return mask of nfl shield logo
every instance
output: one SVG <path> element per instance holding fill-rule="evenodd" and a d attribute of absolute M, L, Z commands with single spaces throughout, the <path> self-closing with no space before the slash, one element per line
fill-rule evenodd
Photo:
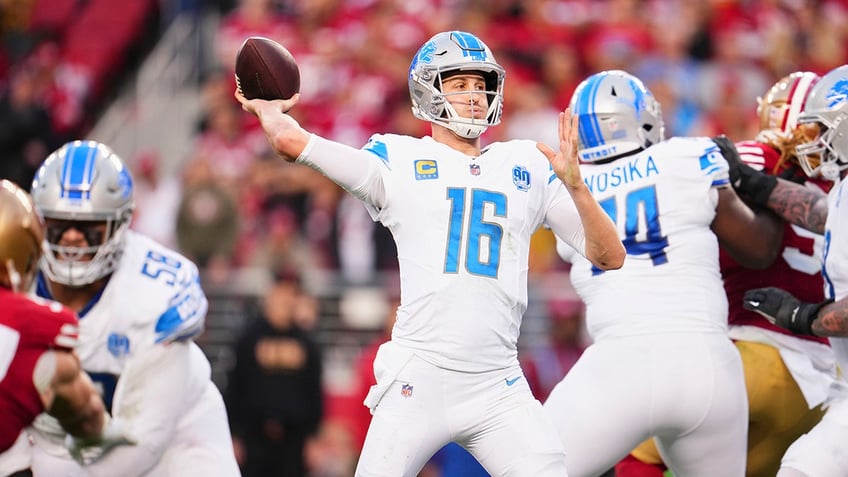
<path fill-rule="evenodd" d="M 477 164 L 471 164 L 470 167 L 470 171 L 471 175 L 478 176 L 480 175 L 480 166 Z"/>
<path fill-rule="evenodd" d="M 403 384 L 401 390 L 401 395 L 404 397 L 411 397 L 413 389 L 413 386 L 410 384 Z"/>

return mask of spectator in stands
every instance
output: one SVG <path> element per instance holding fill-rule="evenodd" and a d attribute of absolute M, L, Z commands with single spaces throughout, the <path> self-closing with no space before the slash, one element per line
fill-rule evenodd
<path fill-rule="evenodd" d="M 210 164 L 203 161 L 196 161 L 186 168 L 184 192 L 177 214 L 176 236 L 180 251 L 195 260 L 201 268 L 207 268 L 212 265 L 219 264 L 229 267 L 238 230 L 239 219 L 234 199 L 214 178 Z"/>
<path fill-rule="evenodd" d="M 34 173 L 41 161 L 53 148 L 55 139 L 52 134 L 50 114 L 41 101 L 35 72 L 30 68 L 25 66 L 14 72 L 0 98 L 0 172 L 0 178 L 7 178 L 23 188 L 28 188 L 31 183 Z"/>
<path fill-rule="evenodd" d="M 585 306 L 577 296 L 566 298 L 553 298 L 548 302 L 547 307 L 549 321 L 548 342 L 543 346 L 533 349 L 529 349 L 521 361 L 529 384 L 535 395 L 541 402 L 545 401 L 553 388 L 568 372 L 580 357 L 588 345 L 588 337 L 585 331 Z"/>
<path fill-rule="evenodd" d="M 300 328 L 295 321 L 298 300 L 301 292 L 299 273 L 289 268 L 276 273 L 272 284 L 262 301 L 261 309 L 251 317 L 235 345 L 235 364 L 229 376 L 226 400 L 236 453 L 244 477 L 302 477 L 305 473 L 304 449 L 308 438 L 316 433 L 323 416 L 322 365 L 320 350 L 309 334 Z"/>

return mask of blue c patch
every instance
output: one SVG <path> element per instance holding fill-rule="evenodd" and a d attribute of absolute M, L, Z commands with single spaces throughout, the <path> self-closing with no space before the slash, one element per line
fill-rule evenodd
<path fill-rule="evenodd" d="M 415 176 L 416 180 L 421 180 L 438 179 L 438 168 L 435 160 L 424 159 L 414 161 Z"/>

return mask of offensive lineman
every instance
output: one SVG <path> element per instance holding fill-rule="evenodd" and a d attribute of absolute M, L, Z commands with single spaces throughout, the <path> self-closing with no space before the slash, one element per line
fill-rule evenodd
<path fill-rule="evenodd" d="M 641 441 L 655 434 L 664 460 L 675 475 L 741 477 L 745 472 L 747 425 L 747 404 L 741 358 L 727 335 L 727 302 L 719 271 L 719 243 L 745 265 L 762 268 L 771 264 L 778 253 L 782 226 L 771 213 L 756 214 L 746 206 L 729 185 L 726 156 L 737 153 L 727 138 L 675 138 L 664 140 L 660 105 L 637 77 L 615 69 L 590 76 L 576 88 L 571 105 L 579 120 L 581 172 L 595 197 L 614 220 L 628 253 L 624 267 L 613 273 L 604 272 L 577 256 L 571 271 L 572 284 L 587 306 L 586 321 L 593 342 L 546 400 L 545 409 L 557 427 L 567 452 L 568 473 L 573 477 L 598 475 L 609 469 Z M 764 241 L 750 241 L 749 234 L 766 237 Z"/>

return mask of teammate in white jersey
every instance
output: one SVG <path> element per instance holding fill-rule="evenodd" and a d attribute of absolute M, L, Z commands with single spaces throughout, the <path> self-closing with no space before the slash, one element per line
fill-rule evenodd
<path fill-rule="evenodd" d="M 128 168 L 108 146 L 92 141 L 73 141 L 49 155 L 36 174 L 31 191 L 37 211 L 45 219 L 45 253 L 38 278 L 37 294 L 59 301 L 80 315 L 80 343 L 77 350 L 84 368 L 102 392 L 107 408 L 138 444 L 120 448 L 81 468 L 62 445 L 65 437 L 50 416 L 42 415 L 35 422 L 32 468 L 35 476 L 83 475 L 94 476 L 236 476 L 240 474 L 233 453 L 226 412 L 219 391 L 210 379 L 210 364 L 192 339 L 202 331 L 208 304 L 200 284 L 197 267 L 185 257 L 128 229 L 133 209 L 133 184 Z"/>
<path fill-rule="evenodd" d="M 790 221 L 825 235 L 822 265 L 826 301 L 816 303 L 803 302 L 784 290 L 777 288 L 754 289 L 747 292 L 744 299 L 746 308 L 760 312 L 775 324 L 800 334 L 828 337 L 843 373 L 848 369 L 848 245 L 848 188 L 845 180 L 848 170 L 848 64 L 827 72 L 813 88 L 799 120 L 800 124 L 816 125 L 817 134 L 807 142 L 795 147 L 802 164 L 810 177 L 823 177 L 836 182 L 824 202 L 821 195 L 790 182 L 763 178 L 754 171 L 740 166 L 739 188 L 761 196 L 766 204 Z M 848 432 L 848 398 L 841 392 L 817 426 L 793 443 L 784 456 L 778 477 L 824 477 L 848 475 L 848 448 L 844 445 Z"/>
<path fill-rule="evenodd" d="M 562 381 L 554 388 L 544 406 L 558 430 L 566 450 L 569 476 L 596 476 L 609 469 L 642 440 L 655 435 L 662 457 L 675 475 L 739 477 L 745 474 L 747 403 L 741 358 L 728 336 L 728 307 L 719 269 L 719 243 L 747 266 L 766 267 L 776 258 L 782 227 L 771 213 L 754 214 L 729 187 L 727 162 L 723 156 L 737 153 L 727 138 L 675 138 L 664 140 L 660 106 L 640 80 L 620 69 L 593 74 L 577 87 L 570 105 L 579 120 L 579 157 L 585 162 L 580 171 L 590 190 L 616 224 L 628 254 L 623 268 L 610 274 L 579 257 L 572 257 L 571 279 L 576 290 L 586 304 L 587 327 L 593 342 Z M 751 241 L 746 235 L 771 237 L 771 241 Z M 567 257 L 568 249 L 560 242 L 557 249 Z"/>
<path fill-rule="evenodd" d="M 624 260 L 624 249 L 611 222 L 581 179 L 575 150 L 576 128 L 567 110 L 559 118 L 560 152 L 530 141 L 518 140 L 493 144 L 481 150 L 479 137 L 488 127 L 500 123 L 505 72 L 482 41 L 470 33 L 455 31 L 436 34 L 420 48 L 410 65 L 408 83 L 415 117 L 431 122 L 431 136 L 420 138 L 388 134 L 375 136 L 360 150 L 331 141 L 305 131 L 286 113 L 298 100 L 247 100 L 235 91 L 244 108 L 258 117 L 275 151 L 283 158 L 316 168 L 364 202 L 373 217 L 391 230 L 398 247 L 402 299 L 391 340 L 380 348 L 374 363 L 376 381 L 365 401 L 373 416 L 355 476 L 415 476 L 434 452 L 452 440 L 462 445 L 494 476 L 566 476 L 564 452 L 555 432 L 525 381 L 517 357 L 517 343 L 522 316 L 527 306 L 528 258 L 531 234 L 545 223 L 599 269 L 618 269 Z"/>
<path fill-rule="evenodd" d="M 749 288 L 770 286 L 784 288 L 806 301 L 824 300 L 821 257 L 824 236 L 785 222 L 781 255 L 766 270 L 742 267 L 725 253 L 720 254 L 721 273 L 729 304 L 729 332 L 742 356 L 749 406 L 748 448 L 746 477 L 775 477 L 784 454 L 792 443 L 819 422 L 824 413 L 822 405 L 828 398 L 837 373 L 835 357 L 826 338 L 797 335 L 770 323 L 762 316 L 743 307 L 743 295 Z M 781 78 L 757 101 L 760 131 L 755 140 L 742 141 L 736 144 L 742 162 L 768 174 L 828 192 L 833 183 L 821 178 L 811 178 L 804 173 L 795 154 L 795 145 L 807 141 L 806 134 L 810 126 L 797 124 L 798 118 L 812 88 L 820 78 L 816 73 L 799 71 Z M 652 438 L 633 450 L 630 457 L 616 465 L 616 477 L 662 477 L 661 461 Z"/>

